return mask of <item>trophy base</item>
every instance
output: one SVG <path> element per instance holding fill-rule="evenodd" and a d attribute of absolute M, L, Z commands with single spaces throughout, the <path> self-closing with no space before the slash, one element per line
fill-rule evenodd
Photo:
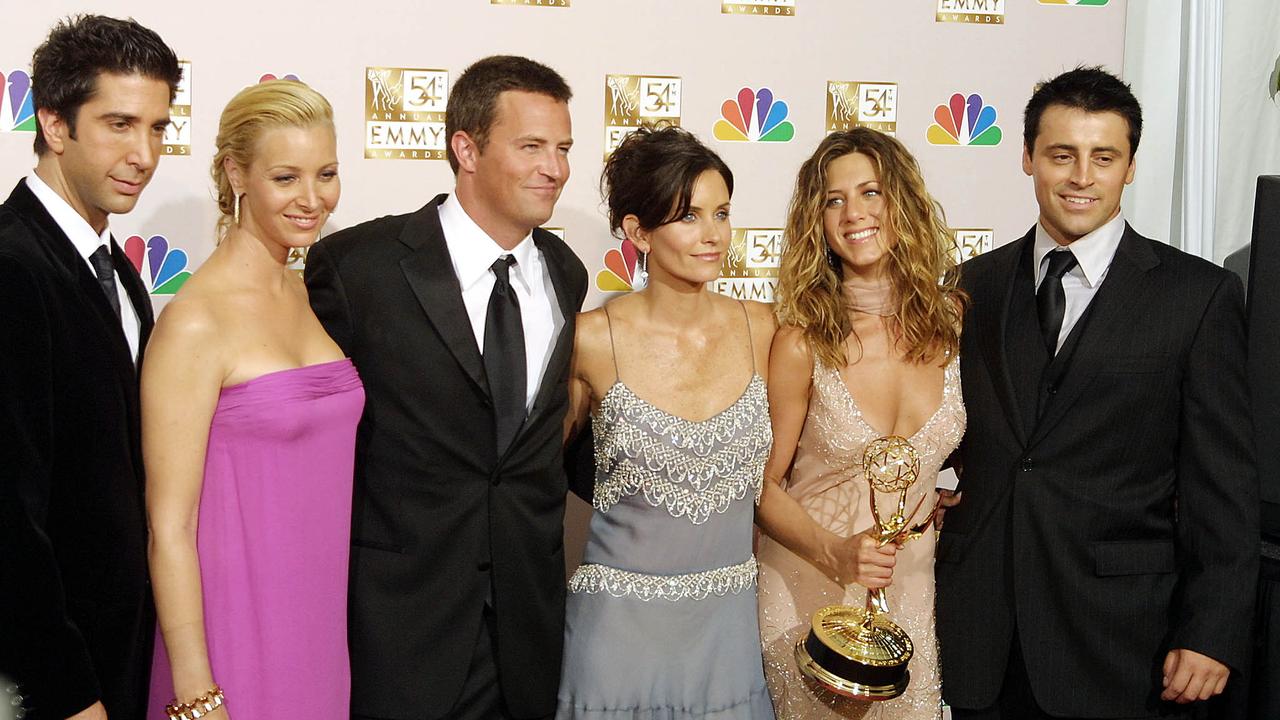
<path fill-rule="evenodd" d="M 856 699 L 872 701 L 882 701 L 896 698 L 904 693 L 909 684 L 910 678 L 909 671 L 904 670 L 900 678 L 893 683 L 877 685 L 859 683 L 833 674 L 816 662 L 810 655 L 805 645 L 805 639 L 801 639 L 795 646 L 795 656 L 800 669 L 805 674 L 826 689 L 838 695 Z"/>

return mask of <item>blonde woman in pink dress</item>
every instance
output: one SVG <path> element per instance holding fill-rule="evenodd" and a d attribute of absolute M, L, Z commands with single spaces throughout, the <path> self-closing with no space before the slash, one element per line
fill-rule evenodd
<path fill-rule="evenodd" d="M 788 218 L 776 307 L 781 326 L 772 345 L 769 396 L 775 439 L 756 522 L 768 533 L 760 542 L 759 612 L 768 683 L 778 718 L 864 718 L 870 720 L 936 720 L 942 706 L 934 625 L 933 532 L 902 546 L 877 547 L 861 457 L 868 442 L 889 434 L 908 438 L 921 457 L 920 477 L 907 496 L 908 509 L 923 500 L 922 518 L 934 505 L 937 473 L 964 433 L 965 417 L 961 399 L 957 353 L 963 298 L 951 281 L 938 281 L 953 267 L 951 238 L 940 209 L 926 191 L 916 161 L 895 138 L 862 128 L 828 135 L 801 168 Z M 882 702 L 857 701 L 826 691 L 800 673 L 794 655 L 795 644 L 806 636 L 814 611 L 831 604 L 862 606 L 869 588 L 886 588 L 892 618 L 911 635 L 916 651 L 909 664 L 910 684 L 902 697 Z M 880 511 L 890 513 L 897 498 L 881 496 Z"/>
<path fill-rule="evenodd" d="M 286 265 L 291 250 L 311 245 L 340 198 L 332 109 L 322 96 L 300 82 L 272 81 L 241 90 L 222 113 L 213 170 L 222 218 L 220 244 L 162 313 L 151 338 L 142 379 L 143 439 L 150 541 L 150 565 L 159 623 L 147 718 L 178 716 L 167 705 L 215 706 L 208 720 L 298 717 L 313 720 L 349 719 L 350 683 L 346 628 L 346 598 L 356 424 L 363 410 L 364 392 L 355 370 L 312 313 L 302 279 Z"/>

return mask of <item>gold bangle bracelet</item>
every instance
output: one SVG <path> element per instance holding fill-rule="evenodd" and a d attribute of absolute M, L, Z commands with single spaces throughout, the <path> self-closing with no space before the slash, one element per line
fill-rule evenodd
<path fill-rule="evenodd" d="M 169 720 L 195 720 L 202 717 L 223 706 L 224 702 L 224 695 L 222 689 L 215 684 L 213 688 L 202 695 L 187 703 L 181 703 L 175 698 L 166 706 L 165 711 L 168 716 Z"/>

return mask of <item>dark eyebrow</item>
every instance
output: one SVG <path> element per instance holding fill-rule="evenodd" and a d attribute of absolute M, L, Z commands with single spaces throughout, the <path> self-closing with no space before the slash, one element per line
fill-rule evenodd
<path fill-rule="evenodd" d="M 546 144 L 550 142 L 548 139 L 542 136 L 534 134 L 521 136 L 516 138 L 515 142 L 520 143 L 533 142 L 541 144 Z M 571 138 L 556 143 L 557 146 L 573 146 L 573 139 Z"/>
<path fill-rule="evenodd" d="M 115 121 L 117 120 L 132 123 L 140 121 L 141 117 L 121 112 L 108 112 L 99 116 L 99 119 L 107 121 Z"/>
<path fill-rule="evenodd" d="M 1057 150 L 1065 150 L 1073 152 L 1077 152 L 1081 149 L 1074 145 L 1064 143 L 1049 145 L 1046 149 L 1047 153 Z M 1119 148 L 1112 146 L 1103 146 L 1090 149 L 1091 154 L 1105 153 L 1124 154 Z"/>

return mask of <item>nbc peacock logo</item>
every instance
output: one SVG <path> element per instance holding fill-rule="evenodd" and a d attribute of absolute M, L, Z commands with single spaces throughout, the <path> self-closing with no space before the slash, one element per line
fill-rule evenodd
<path fill-rule="evenodd" d="M 713 131 L 716 139 L 727 142 L 789 142 L 795 135 L 794 125 L 786 119 L 789 112 L 787 103 L 775 97 L 771 89 L 766 87 L 755 90 L 744 86 L 738 91 L 736 99 L 726 99 L 721 108 L 721 118 L 715 123 Z"/>
<path fill-rule="evenodd" d="M 33 106 L 30 75 L 22 70 L 12 70 L 7 73 L 0 72 L 0 86 L 3 90 L 3 94 L 0 98 L 0 132 L 34 132 L 36 128 L 36 118 Z"/>
<path fill-rule="evenodd" d="M 1108 4 L 1109 0 L 1039 0 L 1039 4 L 1050 5 L 1062 5 L 1085 6 L 1104 6 Z"/>
<path fill-rule="evenodd" d="M 265 73 L 260 76 L 258 83 L 276 80 L 288 80 L 298 82 L 300 82 L 299 76 L 293 73 L 289 73 L 277 76 L 276 74 L 270 73 Z"/>
<path fill-rule="evenodd" d="M 151 295 L 174 295 L 192 274 L 188 270 L 188 257 L 185 251 L 179 248 L 171 247 L 169 241 L 163 235 L 154 235 L 144 241 L 143 236 L 135 235 L 127 239 L 124 246 L 125 254 L 142 277 L 145 285 Z"/>
<path fill-rule="evenodd" d="M 617 248 L 610 248 L 604 255 L 604 268 L 596 274 L 596 288 L 603 292 L 630 292 L 633 288 L 639 252 L 630 239 L 624 238 Z"/>
<path fill-rule="evenodd" d="M 996 125 L 997 111 L 993 106 L 985 105 L 982 96 L 976 93 L 965 96 L 960 93 L 954 93 L 948 103 L 938 105 L 934 114 L 934 123 L 927 129 L 927 139 L 930 144 L 956 146 L 998 146 L 1002 139 L 1002 129 Z"/>

